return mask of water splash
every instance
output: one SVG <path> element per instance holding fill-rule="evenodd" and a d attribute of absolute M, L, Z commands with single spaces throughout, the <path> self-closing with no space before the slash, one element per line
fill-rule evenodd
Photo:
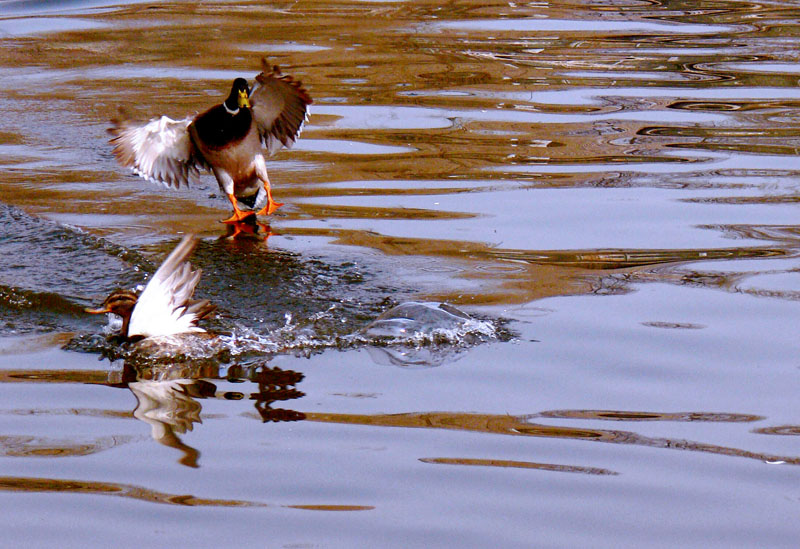
<path fill-rule="evenodd" d="M 284 325 L 267 333 L 263 333 L 246 326 L 240 326 L 228 333 L 219 334 L 199 333 L 152 337 L 133 343 L 124 343 L 115 335 L 120 321 L 112 318 L 104 334 L 81 335 L 72 339 L 65 347 L 70 350 L 98 353 L 112 361 L 120 359 L 139 365 L 185 361 L 210 361 L 221 365 L 234 361 L 238 363 L 266 355 L 289 354 L 308 356 L 330 349 L 367 348 L 376 363 L 416 367 L 436 366 L 455 359 L 474 346 L 485 342 L 509 340 L 510 336 L 500 321 L 476 319 L 451 305 L 436 303 L 407 302 L 387 310 L 361 329 L 349 334 L 339 334 L 320 327 L 337 321 L 337 306 L 332 306 L 299 321 L 290 313 L 286 314 Z"/>

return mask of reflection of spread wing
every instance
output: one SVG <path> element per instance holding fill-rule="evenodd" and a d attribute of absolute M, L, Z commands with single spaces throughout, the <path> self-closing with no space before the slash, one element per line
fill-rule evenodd
<path fill-rule="evenodd" d="M 139 298 L 131 316 L 128 336 L 151 336 L 170 335 L 188 332 L 205 332 L 196 325 L 197 321 L 211 313 L 215 308 L 206 300 L 191 300 L 192 295 L 201 275 L 201 270 L 193 270 L 191 264 L 186 259 L 192 251 L 196 243 L 193 236 L 187 234 L 162 264 L 150 280 Z"/>
<path fill-rule="evenodd" d="M 260 136 L 265 147 L 271 155 L 282 146 L 289 148 L 294 144 L 308 115 L 308 107 L 313 101 L 300 82 L 287 75 L 282 75 L 277 66 L 270 67 L 265 59 L 262 59 L 263 71 L 258 75 L 250 95 L 251 106 Z"/>
<path fill-rule="evenodd" d="M 172 430 L 178 433 L 185 433 L 192 430 L 193 423 L 202 421 L 200 417 L 201 405 L 196 399 L 214 395 L 215 386 L 205 380 L 185 379 L 174 379 L 163 381 L 143 380 L 129 383 L 128 387 L 134 394 L 138 401 L 138 405 L 134 412 L 134 416 L 152 425 L 153 429 L 153 437 L 157 440 L 164 438 L 165 432 Z"/>
<path fill-rule="evenodd" d="M 201 423 L 201 404 L 194 398 L 205 398 L 213 395 L 216 389 L 214 385 L 204 380 L 186 379 L 176 379 L 165 381 L 142 380 L 129 383 L 128 386 L 135 396 L 138 402 L 137 406 L 133 413 L 134 417 L 151 425 L 151 435 L 154 440 L 166 446 L 178 449 L 183 452 L 183 457 L 178 461 L 182 464 L 194 468 L 198 467 L 199 452 L 181 441 L 177 434 L 193 430 L 193 423 Z"/>
<path fill-rule="evenodd" d="M 113 126 L 108 132 L 115 136 L 109 141 L 114 145 L 113 151 L 121 164 L 130 168 L 140 176 L 151 181 L 161 183 L 166 186 L 178 188 L 182 185 L 188 186 L 190 180 L 196 177 L 199 167 L 203 167 L 205 163 L 202 157 L 193 144 L 187 129 L 192 119 L 173 120 L 163 116 L 151 120 L 145 124 L 124 120 L 112 120 Z"/>

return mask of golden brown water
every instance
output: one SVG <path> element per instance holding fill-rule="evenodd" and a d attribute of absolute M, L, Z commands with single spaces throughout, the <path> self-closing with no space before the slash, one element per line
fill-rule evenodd
<path fill-rule="evenodd" d="M 101 0 L 42 2 L 0 2 L 0 493 L 3 535 L 10 546 L 297 547 L 495 547 L 796 546 L 800 472 L 797 339 L 800 149 L 800 5 L 793 2 L 640 1 L 579 2 L 142 2 L 116 6 Z M 255 238 L 231 240 L 220 223 L 229 206 L 210 175 L 192 189 L 171 192 L 137 178 L 114 163 L 105 131 L 120 106 L 142 119 L 164 114 L 177 118 L 207 108 L 223 98 L 235 76 L 254 77 L 262 54 L 302 81 L 315 101 L 298 145 L 268 161 L 275 199 L 286 203 Z M 198 293 L 221 307 L 212 327 L 228 336 L 226 352 L 199 360 L 145 367 L 110 359 L 101 321 L 81 312 L 115 287 L 141 283 L 185 231 L 203 238 L 192 260 L 205 271 Z M 442 344 L 380 346 L 358 331 L 393 304 L 410 300 L 454 303 L 497 329 L 486 338 L 459 336 Z"/>

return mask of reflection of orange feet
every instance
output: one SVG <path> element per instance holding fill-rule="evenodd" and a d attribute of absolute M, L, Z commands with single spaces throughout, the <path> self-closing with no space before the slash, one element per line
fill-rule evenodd
<path fill-rule="evenodd" d="M 279 203 L 274 201 L 270 199 L 265 207 L 258 211 L 256 215 L 270 215 L 276 211 L 280 207 L 284 205 L 284 203 Z"/>
<path fill-rule="evenodd" d="M 253 211 L 246 212 L 236 209 L 233 214 L 230 218 L 220 221 L 221 223 L 230 224 L 238 224 L 243 222 L 249 217 L 254 215 Z"/>
<path fill-rule="evenodd" d="M 223 238 L 235 239 L 240 238 L 255 238 L 266 242 L 268 238 L 272 235 L 271 229 L 268 224 L 257 222 L 255 215 L 250 215 L 241 222 L 235 222 L 228 224 L 227 234 Z"/>

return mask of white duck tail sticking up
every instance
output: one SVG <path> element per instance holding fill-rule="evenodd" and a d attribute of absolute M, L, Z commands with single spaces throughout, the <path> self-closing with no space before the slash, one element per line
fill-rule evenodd
<path fill-rule="evenodd" d="M 90 314 L 113 313 L 121 317 L 123 321 L 121 335 L 127 338 L 135 338 L 172 335 L 193 332 L 206 332 L 198 326 L 197 322 L 211 313 L 216 308 L 206 300 L 192 300 L 192 296 L 201 276 L 201 269 L 193 270 L 191 265 L 186 259 L 192 252 L 196 244 L 196 238 L 187 234 L 157 270 L 138 298 L 133 292 L 122 290 L 113 291 L 98 309 L 86 309 Z"/>

